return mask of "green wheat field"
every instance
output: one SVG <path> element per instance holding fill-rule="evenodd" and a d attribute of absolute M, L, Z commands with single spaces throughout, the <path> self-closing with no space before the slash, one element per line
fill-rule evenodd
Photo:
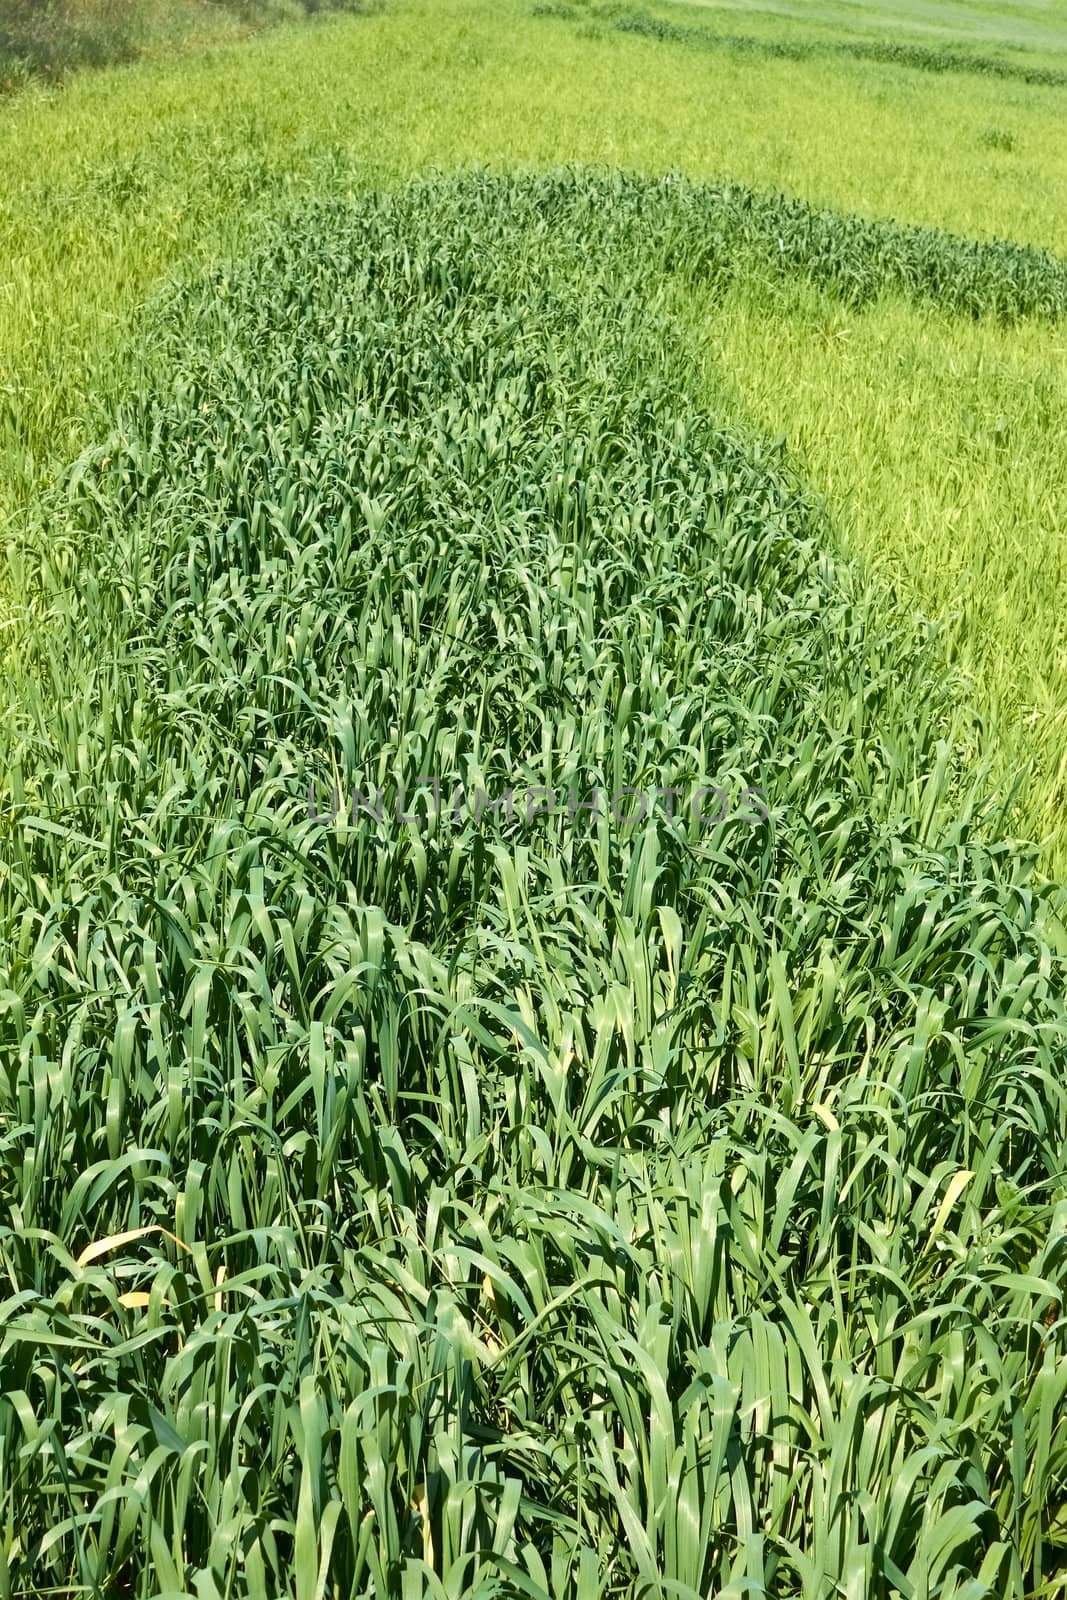
<path fill-rule="evenodd" d="M 1067 12 L 1050 0 L 0 0 L 0 1600 L 751 1600 L 1064 1600 L 1067 1580 Z"/>

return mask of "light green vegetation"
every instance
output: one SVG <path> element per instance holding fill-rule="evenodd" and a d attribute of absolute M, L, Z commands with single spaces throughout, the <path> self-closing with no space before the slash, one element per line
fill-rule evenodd
<path fill-rule="evenodd" d="M 670 10 L 679 10 L 686 5 L 697 7 L 701 13 L 756 25 L 767 24 L 767 32 L 779 31 L 783 22 L 801 24 L 809 30 L 830 30 L 836 35 L 888 33 L 953 46 L 992 46 L 1001 50 L 1030 54 L 1038 52 L 1067 56 L 1067 18 L 1056 0 L 961 0 L 814 0 L 803 4 L 796 0 L 671 0 Z"/>
<path fill-rule="evenodd" d="M 776 453 L 702 417 L 675 307 L 690 271 L 727 277 L 760 254 L 737 196 L 578 175 L 534 180 L 450 180 L 382 202 L 301 204 L 269 226 L 252 254 L 177 296 L 148 327 L 112 430 L 30 520 L 22 579 L 40 614 L 21 638 L 2 889 L 6 1264 L 0 1487 L 7 1592 L 296 1596 L 924 1596 L 1010 1599 L 1063 1592 L 1066 1361 L 1059 1287 L 1067 1241 L 1064 932 L 1053 903 L 969 794 L 972 730 L 955 719 L 937 646 L 828 555 L 825 529 Z M 795 263 L 840 295 L 851 250 L 780 210 Z M 400 822 L 395 791 L 444 778 L 445 814 Z M 588 815 L 570 803 L 622 789 L 681 792 Z M 471 795 L 513 787 L 520 810 L 472 815 Z M 344 798 L 336 824 L 308 817 L 309 785 L 321 813 L 332 781 Z M 1003 294 L 1003 257 L 982 257 L 986 300 Z M 710 783 L 722 793 L 703 826 L 690 797 Z M 877 235 L 887 274 L 911 246 Z M 383 787 L 381 819 L 347 803 Z"/>
<path fill-rule="evenodd" d="M 1061 139 L 1063 96 L 1000 83 L 944 80 L 852 62 L 787 63 L 707 60 L 648 41 L 583 36 L 563 23 L 523 21 L 524 6 L 504 0 L 493 28 L 482 0 L 443 0 L 442 4 L 413 3 L 385 17 L 330 24 L 309 34 L 284 32 L 195 60 L 83 77 L 58 97 L 36 96 L 8 109 L 0 123 L 5 278 L 0 308 L 6 479 L 18 481 L 25 449 L 69 453 L 88 382 L 79 360 L 113 344 L 138 301 L 173 261 L 229 246 L 250 198 L 273 178 L 298 179 L 324 148 L 342 153 L 363 177 L 393 179 L 433 163 L 601 161 L 655 172 L 676 168 L 697 176 L 725 175 L 862 213 L 889 214 L 979 237 L 996 234 L 1067 250 L 1067 144 Z M 991 148 L 985 136 L 1004 126 L 1016 142 L 1012 153 Z M 840 129 L 849 128 L 850 161 L 841 160 Z"/>
<path fill-rule="evenodd" d="M 1048 863 L 1062 873 L 1067 861 L 1067 646 L 1062 597 L 1067 593 L 1067 335 L 1035 327 L 1005 331 L 959 323 L 893 302 L 857 315 L 834 311 L 818 296 L 795 289 L 773 300 L 748 288 L 735 291 L 704 325 L 713 360 L 734 375 L 752 415 L 767 429 L 787 432 L 810 478 L 826 492 L 850 544 L 944 623 L 946 650 L 977 682 L 977 696 L 1001 751 L 1001 771 L 1025 769 L 1020 781 L 1021 818 L 1031 832 L 1049 841 Z"/>
<path fill-rule="evenodd" d="M 82 77 L 59 96 L 34 96 L 8 108 L 0 124 L 5 278 L 0 295 L 0 451 L 9 502 L 82 442 L 89 395 L 105 383 L 96 360 L 120 341 L 140 300 L 174 264 L 238 247 L 249 206 L 275 185 L 310 181 L 323 160 L 351 166 L 353 182 L 390 181 L 432 165 L 588 160 L 646 170 L 729 176 L 852 211 L 947 227 L 967 237 L 1023 239 L 1067 254 L 1067 92 L 954 74 L 942 76 L 846 59 L 791 62 L 711 54 L 527 15 L 517 2 L 486 10 L 481 0 L 410 1 L 387 14 L 276 34 L 192 60 Z M 813 301 L 800 315 L 754 288 L 735 292 L 728 316 L 711 317 L 707 338 L 723 355 L 740 414 L 791 440 L 812 485 L 829 493 L 838 522 L 859 551 L 891 566 L 912 601 L 953 622 L 960 659 L 977 675 L 980 704 L 995 717 L 1007 771 L 1021 754 L 1040 756 L 1039 773 L 1026 784 L 1023 826 L 1052 840 L 1049 863 L 1064 862 L 1064 825 L 1057 780 L 1063 749 L 1058 710 L 1067 698 L 1059 631 L 1066 607 L 1062 579 L 1065 341 L 1061 335 L 970 326 L 889 302 L 843 324 Z M 890 352 L 880 383 L 871 383 L 863 351 Z M 962 487 L 953 440 L 971 440 Z M 716 371 L 709 394 L 718 404 L 723 373 Z"/>
<path fill-rule="evenodd" d="M 879 34 L 843 37 L 836 32 L 790 37 L 780 26 L 738 34 L 678 21 L 678 13 L 626 13 L 620 16 L 614 4 L 568 4 L 536 5 L 535 14 L 611 23 L 618 32 L 663 40 L 690 48 L 797 61 L 828 58 L 866 61 L 940 74 L 953 73 L 1019 82 L 1030 86 L 1067 88 L 1067 68 L 1037 63 L 1032 57 L 1016 57 L 912 42 Z"/>
<path fill-rule="evenodd" d="M 974 327 L 891 300 L 858 316 L 844 316 L 817 297 L 794 288 L 784 295 L 753 278 L 739 285 L 727 304 L 708 300 L 702 318 L 714 371 L 731 374 L 746 412 L 790 439 L 811 480 L 823 487 L 853 548 L 886 571 L 899 589 L 945 623 L 947 648 L 976 681 L 976 697 L 989 716 L 1005 776 L 1019 769 L 1023 826 L 1047 842 L 1048 865 L 1061 873 L 1067 865 L 1067 637 L 1062 622 L 1067 591 L 1067 335 L 1041 329 L 1000 331 L 987 325 Z M 1021 151 L 1004 118 L 981 140 L 988 152 L 1002 156 L 1004 176 Z M 1067 117 L 1064 90 L 1045 92 Z M 945 79 L 939 78 L 929 103 L 940 108 Z M 678 56 L 687 46 L 655 40 L 658 47 Z M 974 78 L 955 74 L 953 81 L 973 89 Z M 922 72 L 903 74 L 921 84 Z"/>
<path fill-rule="evenodd" d="M 805 64 L 702 59 L 642 40 L 585 37 L 563 24 L 541 21 L 520 28 L 521 6 L 506 6 L 494 31 L 479 1 L 446 0 L 443 5 L 296 34 L 286 32 L 196 61 L 81 79 L 59 99 L 34 99 L 8 111 L 2 125 L 5 261 L 9 262 L 0 341 L 11 381 L 23 380 L 18 355 L 29 347 L 43 364 L 18 403 L 19 416 L 31 418 L 75 350 L 112 336 L 115 320 L 167 262 L 201 243 L 210 248 L 248 198 L 236 174 L 299 173 L 311 148 L 340 148 L 365 171 L 392 177 L 433 162 L 600 160 L 656 171 L 677 167 L 697 176 L 727 175 L 859 212 L 891 214 L 977 236 L 996 234 L 1061 248 L 1067 245 L 1067 151 L 1061 138 L 1063 95 L 999 83 L 942 80 L 850 62 Z M 984 136 L 1003 126 L 1016 140 L 1013 153 L 990 148 Z M 40 348 L 42 328 L 62 342 L 59 361 Z M 848 127 L 853 160 L 841 162 L 840 128 Z M 763 92 L 775 102 L 776 118 L 766 118 Z"/>
<path fill-rule="evenodd" d="M 237 248 L 251 208 L 274 185 L 308 180 L 327 152 L 354 166 L 354 181 L 391 181 L 432 164 L 590 161 L 706 176 L 722 173 L 866 214 L 892 214 L 976 237 L 1020 238 L 1067 253 L 1067 91 L 848 61 L 750 61 L 531 18 L 515 5 L 492 26 L 479 2 L 450 1 L 279 35 L 191 61 L 81 78 L 59 96 L 36 96 L 8 109 L 0 129 L 5 205 L 0 232 L 7 269 L 0 304 L 0 447 L 8 504 L 83 442 L 88 397 L 105 382 L 95 358 L 115 346 L 139 301 L 175 262 Z M 888 564 L 913 602 L 951 620 L 955 645 L 995 726 L 1006 774 L 1025 756 L 1039 764 L 1024 786 L 1020 827 L 1049 840 L 1049 867 L 1067 862 L 1061 779 L 1067 682 L 1061 645 L 1066 357 L 1062 334 L 965 327 L 892 302 L 842 324 L 814 301 L 799 318 L 754 287 L 708 324 L 742 415 L 793 441 L 810 483 L 832 495 L 833 510 L 858 552 Z M 886 349 L 885 381 L 873 385 L 861 352 Z M 849 128 L 849 161 L 841 160 L 841 128 Z M 956 442 L 969 441 L 962 481 Z"/>
<path fill-rule="evenodd" d="M 772 59 L 617 33 L 611 17 L 535 18 L 520 0 L 394 0 L 387 12 L 79 79 L 0 111 L 0 443 L 8 560 L 0 763 L 0 1597 L 505 1596 L 1057 1600 L 1067 1594 L 1067 1325 L 1061 1302 L 1067 1220 L 1067 944 L 1061 900 L 1005 828 L 1047 829 L 1062 862 L 1065 371 L 1062 259 L 1067 256 L 1067 91 L 848 58 Z M 447 782 L 519 791 L 518 814 L 325 825 L 306 803 L 437 773 Z M 738 810 L 715 828 L 657 806 L 636 828 L 586 814 L 525 817 L 527 789 L 693 786 L 720 782 Z M 984 796 L 1025 754 L 1038 759 L 1011 824 Z M 595 162 L 570 174 L 444 177 L 393 192 L 428 167 L 538 168 Z"/>

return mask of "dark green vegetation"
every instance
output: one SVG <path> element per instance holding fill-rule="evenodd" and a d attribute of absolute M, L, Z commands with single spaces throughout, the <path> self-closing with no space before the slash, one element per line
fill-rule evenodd
<path fill-rule="evenodd" d="M 1036 1594 L 1061 1567 L 1067 1452 L 1056 1419 L 1067 1381 L 1059 1286 L 1067 1244 L 1064 935 L 1051 898 L 954 777 L 972 731 L 953 711 L 936 648 L 827 553 L 827 531 L 774 449 L 722 429 L 696 404 L 674 310 L 682 255 L 704 240 L 703 272 L 748 206 L 685 185 L 567 175 L 438 181 L 386 199 L 308 203 L 268 227 L 254 254 L 175 295 L 150 328 L 120 416 L 25 532 L 26 623 L 3 737 L 15 785 L 2 850 L 1 1247 L 9 1285 L 0 1313 L 0 1594 L 253 1595 L 1015 1596 Z M 761 785 L 770 817 L 707 827 L 658 807 L 637 827 L 577 815 L 321 825 L 307 818 L 307 785 L 369 788 L 433 772 L 470 786 Z M 1004 256 L 992 252 L 977 297 L 1002 310 Z"/>
<path fill-rule="evenodd" d="M 725 33 L 677 23 L 659 17 L 637 14 L 614 18 L 613 25 L 617 30 L 686 45 L 795 61 L 807 60 L 824 56 L 839 56 L 938 73 L 967 73 L 1015 81 L 1032 86 L 1067 87 L 1067 71 L 1002 57 L 888 39 L 811 40 Z M 534 5 L 535 14 L 577 18 L 585 13 L 565 2 L 561 4 Z"/>
<path fill-rule="evenodd" d="M 132 60 L 154 48 L 174 45 L 188 39 L 209 40 L 240 27 L 257 27 L 291 18 L 330 11 L 359 11 L 364 0 L 2 0 L 0 7 L 0 85 L 17 86 L 20 72 L 55 75 L 76 68 Z"/>
<path fill-rule="evenodd" d="M 667 178 L 676 185 L 673 203 L 654 248 L 667 271 L 677 274 L 690 285 L 720 290 L 737 279 L 798 277 L 852 309 L 863 307 L 885 292 L 932 304 L 949 313 L 1006 321 L 1034 317 L 1056 320 L 1067 313 L 1067 263 L 1045 250 L 1007 241 L 975 242 L 931 228 L 903 227 L 894 222 L 846 216 L 779 195 L 758 194 L 740 185 L 695 186 Z"/>

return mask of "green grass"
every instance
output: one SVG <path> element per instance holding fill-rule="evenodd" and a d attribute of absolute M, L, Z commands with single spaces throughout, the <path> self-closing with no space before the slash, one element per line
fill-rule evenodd
<path fill-rule="evenodd" d="M 1066 937 L 1056 902 L 976 803 L 972 726 L 957 714 L 936 643 L 828 553 L 828 531 L 779 454 L 701 414 L 678 266 L 745 252 L 747 211 L 730 195 L 578 174 L 438 181 L 381 201 L 325 199 L 284 208 L 250 252 L 174 295 L 147 327 L 112 428 L 29 520 L 19 560 L 34 613 L 22 630 L 4 764 L 14 778 L 3 852 L 5 1305 L 0 1507 L 6 1592 L 298 1595 L 1027 1595 L 1062 1591 L 1067 1361 L 1061 1315 Z M 555 814 L 319 823 L 307 815 L 308 786 L 371 789 L 433 773 L 469 786 L 555 788 Z M 566 810 L 562 792 L 714 784 L 765 800 L 710 827 L 657 803 L 636 826 Z"/>
<path fill-rule="evenodd" d="M 808 477 L 826 492 L 848 542 L 904 596 L 914 597 L 943 622 L 945 647 L 974 683 L 1003 771 L 1022 770 L 1020 811 L 1025 828 L 1049 842 L 1045 859 L 1061 876 L 1067 866 L 1067 727 L 1064 716 L 1067 661 L 1059 596 L 1067 593 L 1067 489 L 1061 464 L 1067 456 L 1067 343 L 1035 325 L 1004 331 L 970 325 L 895 303 L 851 315 L 796 287 L 771 295 L 750 283 L 713 308 L 693 336 L 707 341 L 713 371 L 729 370 L 752 415 L 770 432 L 787 432 Z"/>
<path fill-rule="evenodd" d="M 791 61 L 718 55 L 530 16 L 524 3 L 487 13 L 480 0 L 411 1 L 385 15 L 330 21 L 311 31 L 280 29 L 249 44 L 72 81 L 63 93 L 13 102 L 0 120 L 5 207 L 0 226 L 6 277 L 0 301 L 0 512 L 25 498 L 85 441 L 92 396 L 111 382 L 100 366 L 170 265 L 240 248 L 249 203 L 342 164 L 355 184 L 393 181 L 433 165 L 589 162 L 734 179 L 842 210 L 947 229 L 964 237 L 1010 239 L 1067 253 L 1067 148 L 1059 137 L 1064 91 L 950 74 L 941 76 L 849 58 Z M 1020 826 L 1048 841 L 1049 866 L 1067 863 L 1062 763 L 1067 668 L 1059 631 L 1065 603 L 1062 552 L 1065 347 L 1058 334 L 967 327 L 889 299 L 842 323 L 834 306 L 768 296 L 756 284 L 697 332 L 726 356 L 738 415 L 790 440 L 813 487 L 825 492 L 857 552 L 886 566 L 911 602 L 948 621 L 956 650 L 1002 750 L 1005 775 L 1024 757 L 1038 764 L 1023 788 Z M 968 447 L 966 479 L 945 467 L 961 440 Z M 880 383 L 871 385 L 860 351 L 879 361 Z M 850 160 L 842 162 L 839 128 L 849 128 Z"/>
<path fill-rule="evenodd" d="M 1045 87 L 1067 87 L 1067 69 L 1049 67 L 1027 61 L 889 39 L 816 39 L 771 37 L 765 34 L 734 34 L 694 27 L 670 18 L 634 13 L 614 19 L 615 30 L 698 48 L 723 50 L 797 61 L 829 56 L 841 56 L 941 74 L 952 72 L 991 77 Z M 534 7 L 537 15 L 580 17 L 584 14 L 579 6 Z"/>
<path fill-rule="evenodd" d="M 1067 1591 L 1067 1358 L 1063 1298 L 1067 934 L 1062 893 L 1040 870 L 1067 860 L 1064 808 L 1067 157 L 1063 90 L 841 54 L 774 58 L 618 33 L 612 16 L 535 18 L 525 0 L 395 0 L 388 10 L 79 76 L 0 107 L 0 489 L 5 528 L 0 935 L 0 1596 L 679 1596 L 1053 1600 Z M 307 802 L 425 775 L 518 794 L 516 814 L 314 821 Z M 712 828 L 660 800 L 638 826 L 568 808 L 568 793 L 713 784 L 734 808 Z M 824 37 L 824 6 L 798 22 L 745 13 L 746 34 Z M 983 49 L 1007 51 L 993 11 L 968 6 Z M 555 813 L 525 815 L 534 786 L 556 790 Z M 1032 763 L 1010 813 L 1004 792 L 1023 757 Z"/>
<path fill-rule="evenodd" d="M 683 0 L 699 16 L 719 17 L 732 23 L 743 17 L 746 23 L 780 34 L 794 27 L 817 28 L 841 37 L 858 34 L 905 37 L 967 47 L 990 47 L 1027 54 L 1067 55 L 1067 21 L 1053 0 L 941 0 L 829 0 Z M 671 0 L 671 5 L 681 9 L 682 0 Z"/>

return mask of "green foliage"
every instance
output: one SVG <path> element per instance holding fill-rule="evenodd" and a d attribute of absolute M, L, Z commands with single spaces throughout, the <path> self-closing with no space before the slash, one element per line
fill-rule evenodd
<path fill-rule="evenodd" d="M 0 1587 L 6 1593 L 450 1596 L 1029 1596 L 1061 1565 L 1067 1365 L 1059 1291 L 1067 1242 L 1064 936 L 1053 899 L 954 781 L 957 724 L 933 643 L 829 557 L 823 524 L 773 448 L 723 429 L 697 400 L 673 314 L 681 247 L 752 210 L 689 185 L 569 175 L 438 180 L 385 199 L 304 203 L 268 228 L 256 252 L 176 294 L 152 327 L 111 438 L 83 458 L 24 535 L 25 614 L 4 734 L 11 781 L 0 862 L 0 1254 Z M 686 810 L 623 827 L 607 816 L 313 822 L 307 783 L 367 788 L 431 771 L 471 785 L 760 784 L 770 817 L 700 828 Z"/>
<path fill-rule="evenodd" d="M 963 72 L 1035 86 L 1067 87 L 1067 71 L 1011 59 L 940 47 L 931 47 L 894 40 L 868 39 L 811 40 L 750 35 L 737 35 L 688 26 L 649 15 L 630 15 L 615 19 L 614 27 L 619 31 L 691 46 L 797 61 L 828 56 L 844 57 L 906 67 L 939 74 Z"/>
<path fill-rule="evenodd" d="M 979 242 L 961 239 L 934 228 L 903 227 L 891 221 L 846 216 L 782 196 L 757 194 L 737 184 L 698 187 L 679 182 L 675 240 L 668 248 L 667 264 L 696 281 L 718 284 L 762 269 L 780 277 L 798 276 L 856 308 L 888 291 L 932 303 L 949 312 L 1008 321 L 1023 317 L 1061 318 L 1067 311 L 1067 263 L 1046 251 L 1006 241 Z"/>
<path fill-rule="evenodd" d="M 1016 145 L 1015 136 L 1010 132 L 999 127 L 992 127 L 983 131 L 980 137 L 980 142 L 987 148 L 1008 153 L 1014 152 Z"/>
<path fill-rule="evenodd" d="M 326 10 L 360 10 L 360 0 L 5 0 L 0 19 L 0 61 L 6 55 L 37 73 L 56 74 L 76 68 L 133 60 L 154 45 L 212 33 L 237 23 L 256 26 Z M 19 79 L 12 73 L 8 86 L 19 87 Z"/>

